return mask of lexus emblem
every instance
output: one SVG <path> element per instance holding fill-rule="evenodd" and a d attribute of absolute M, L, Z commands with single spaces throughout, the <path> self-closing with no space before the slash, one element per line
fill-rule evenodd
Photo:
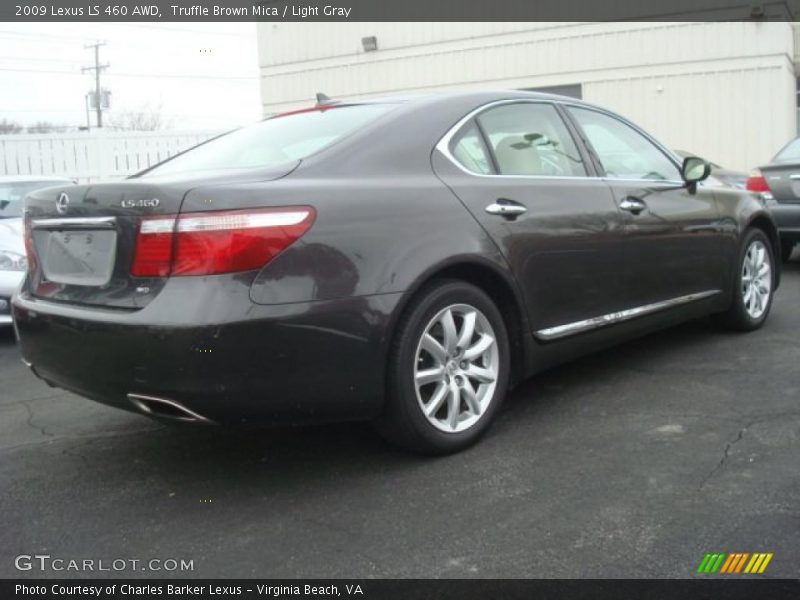
<path fill-rule="evenodd" d="M 56 204 L 56 209 L 59 214 L 65 214 L 67 211 L 70 202 L 69 197 L 66 193 L 62 192 L 58 197 Z"/>

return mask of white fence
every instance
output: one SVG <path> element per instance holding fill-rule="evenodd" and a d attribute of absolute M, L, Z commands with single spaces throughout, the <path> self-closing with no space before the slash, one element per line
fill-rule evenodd
<path fill-rule="evenodd" d="M 142 170 L 222 132 L 218 130 L 186 131 L 126 132 L 101 130 L 94 130 L 90 132 L 51 134 L 21 134 L 0 136 L 0 175 L 28 175 L 67 176 L 85 183 L 100 179 L 124 177 Z"/>

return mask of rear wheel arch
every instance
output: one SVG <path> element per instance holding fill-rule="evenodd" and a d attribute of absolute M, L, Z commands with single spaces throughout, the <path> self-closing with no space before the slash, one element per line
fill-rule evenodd
<path fill-rule="evenodd" d="M 776 262 L 780 260 L 781 252 L 780 236 L 776 227 L 772 220 L 764 214 L 755 214 L 747 224 L 742 235 L 749 229 L 759 229 L 768 237 Z M 780 279 L 780 266 L 776 263 L 774 276 L 775 284 L 775 288 L 779 287 Z"/>
<path fill-rule="evenodd" d="M 405 313 L 413 307 L 415 299 L 421 297 L 432 283 L 444 280 L 457 280 L 472 284 L 480 289 L 490 297 L 501 312 L 508 335 L 511 354 L 511 385 L 517 383 L 526 377 L 527 371 L 528 341 L 526 337 L 528 330 L 527 319 L 520 294 L 510 276 L 502 272 L 497 266 L 477 257 L 471 257 L 438 265 L 424 273 L 407 291 L 403 300 L 396 311 L 389 328 L 390 336 L 389 344 L 396 333 L 398 324 Z"/>

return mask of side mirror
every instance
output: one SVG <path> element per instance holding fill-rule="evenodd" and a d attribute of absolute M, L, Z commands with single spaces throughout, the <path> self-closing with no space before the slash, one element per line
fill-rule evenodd
<path fill-rule="evenodd" d="M 681 170 L 681 174 L 683 179 L 687 185 L 693 185 L 706 179 L 711 174 L 711 165 L 699 157 L 689 156 L 684 159 Z"/>

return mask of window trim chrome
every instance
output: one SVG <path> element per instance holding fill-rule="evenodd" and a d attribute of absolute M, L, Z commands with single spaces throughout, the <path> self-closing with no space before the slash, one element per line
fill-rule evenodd
<path fill-rule="evenodd" d="M 635 318 L 711 297 L 722 293 L 722 290 L 714 289 L 682 296 L 591 318 L 535 331 L 534 335 L 544 341 L 550 341 L 609 326 Z"/>
<path fill-rule="evenodd" d="M 475 108 L 462 118 L 452 127 L 445 134 L 434 147 L 451 163 L 464 173 L 475 177 L 484 178 L 518 179 L 527 180 L 571 180 L 637 183 L 641 182 L 650 185 L 685 185 L 684 180 L 664 180 L 625 178 L 614 178 L 606 176 L 589 175 L 581 176 L 527 175 L 508 175 L 496 173 L 485 174 L 472 171 L 468 169 L 457 160 L 450 150 L 450 145 L 453 139 L 467 123 L 481 113 L 494 107 L 512 104 L 547 104 L 552 106 L 558 111 L 557 106 L 580 108 L 593 111 L 618 120 L 634 129 L 654 145 L 667 157 L 680 172 L 680 162 L 677 156 L 645 131 L 623 117 L 598 107 L 572 101 L 518 98 L 493 101 Z M 580 140 L 575 143 L 586 143 Z"/>
<path fill-rule="evenodd" d="M 450 149 L 450 144 L 457 133 L 459 133 L 463 126 L 479 114 L 494 107 L 512 104 L 546 104 L 552 106 L 556 111 L 560 119 L 564 120 L 557 108 L 558 101 L 534 99 L 516 98 L 493 101 L 476 108 L 463 117 L 452 127 L 445 134 L 433 148 L 437 150 L 455 166 L 464 173 L 476 177 L 533 180 L 567 180 L 598 181 L 604 178 L 587 174 L 586 176 L 523 175 L 507 175 L 496 173 L 485 174 L 472 171 L 463 166 L 453 155 Z M 566 123 L 564 124 L 572 138 Z"/>

